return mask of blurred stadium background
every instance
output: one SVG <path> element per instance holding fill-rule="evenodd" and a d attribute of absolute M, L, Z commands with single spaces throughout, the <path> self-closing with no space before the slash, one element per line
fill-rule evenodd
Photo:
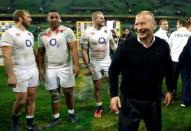
<path fill-rule="evenodd" d="M 17 9 L 25 9 L 30 11 L 33 20 L 32 25 L 29 29 L 34 35 L 36 41 L 39 33 L 43 30 L 48 27 L 46 20 L 47 12 L 52 9 L 58 10 L 62 18 L 62 24 L 63 24 L 73 29 L 76 34 L 78 42 L 79 42 L 81 35 L 85 29 L 89 26 L 89 24 L 84 21 L 91 21 L 91 16 L 92 12 L 100 10 L 105 14 L 106 21 L 114 21 L 113 25 L 119 36 L 123 28 L 129 28 L 131 33 L 134 33 L 133 24 L 134 26 L 134 18 L 137 13 L 142 10 L 150 10 L 155 14 L 157 23 L 162 18 L 166 18 L 169 23 L 169 32 L 176 30 L 176 23 L 177 19 L 188 19 L 191 15 L 191 3 L 190 5 L 191 0 L 186 0 L 182 1 L 178 0 L 0 0 L 0 39 L 3 32 L 13 24 L 8 24 L 2 21 L 12 21 L 12 13 Z M 0 62 L 1 65 L 1 59 Z"/>
<path fill-rule="evenodd" d="M 134 17 L 136 13 L 142 10 L 149 10 L 153 12 L 156 16 L 157 20 L 161 18 L 166 18 L 169 20 L 170 28 L 174 31 L 176 21 L 179 17 L 187 19 L 191 14 L 191 9 L 190 0 L 186 0 L 182 1 L 178 0 L 0 0 L 0 20 L 12 20 L 12 12 L 17 9 L 25 9 L 29 10 L 32 15 L 34 25 L 40 25 L 46 22 L 46 14 L 48 10 L 53 9 L 57 9 L 60 13 L 62 17 L 63 23 L 75 29 L 75 25 L 76 21 L 85 20 L 90 20 L 91 13 L 98 10 L 103 11 L 106 16 L 106 20 L 118 20 L 122 22 L 122 27 L 127 26 L 131 28 L 134 22 Z"/>
<path fill-rule="evenodd" d="M 24 8 L 29 10 L 34 14 L 45 13 L 51 8 L 57 8 L 58 10 L 64 14 L 88 14 L 96 10 L 101 10 L 107 14 L 114 15 L 132 15 L 140 11 L 141 10 L 148 10 L 152 11 L 157 15 L 167 16 L 184 15 L 189 15 L 190 10 L 189 6 L 190 0 L 186 0 L 182 1 L 178 0 L 93 0 L 95 1 L 87 0 L 11 0 L 3 1 L 5 0 L 0 0 L 1 4 L 0 9 L 0 13 L 11 13 L 16 9 L 20 8 Z"/>

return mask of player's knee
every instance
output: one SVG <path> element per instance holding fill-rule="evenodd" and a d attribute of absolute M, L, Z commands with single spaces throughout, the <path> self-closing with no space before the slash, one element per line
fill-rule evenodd
<path fill-rule="evenodd" d="M 22 105 L 26 103 L 26 98 L 21 98 L 19 99 L 18 99 L 15 101 L 17 105 Z"/>
<path fill-rule="evenodd" d="M 34 101 L 35 99 L 35 94 L 31 94 L 27 95 L 27 101 Z"/>
<path fill-rule="evenodd" d="M 59 94 L 58 90 L 52 90 L 50 91 L 51 95 L 53 104 L 54 103 L 60 101 L 60 92 Z"/>
<path fill-rule="evenodd" d="M 73 92 L 71 91 L 67 91 L 69 92 L 65 92 L 64 95 L 67 96 L 72 96 L 73 94 Z"/>
<path fill-rule="evenodd" d="M 95 91 L 99 91 L 100 90 L 100 86 L 95 85 L 97 86 L 93 87 L 95 88 Z"/>
<path fill-rule="evenodd" d="M 73 94 L 73 89 L 71 88 L 66 88 L 68 89 L 65 88 L 63 92 L 64 94 L 64 95 L 68 96 L 72 96 Z"/>
<path fill-rule="evenodd" d="M 29 104 L 33 104 L 35 102 L 35 98 L 33 97 L 27 97 L 26 103 Z"/>
<path fill-rule="evenodd" d="M 94 87 L 95 91 L 99 91 L 101 86 L 101 80 L 94 80 Z"/>

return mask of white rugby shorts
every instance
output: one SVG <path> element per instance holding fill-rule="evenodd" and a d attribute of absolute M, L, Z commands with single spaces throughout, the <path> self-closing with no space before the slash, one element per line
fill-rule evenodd
<path fill-rule="evenodd" d="M 98 80 L 104 77 L 108 77 L 108 74 L 110 63 L 107 62 L 107 63 L 102 62 L 104 63 L 98 62 L 92 62 L 91 65 L 92 66 L 94 70 L 92 74 L 92 79 L 94 80 Z"/>
<path fill-rule="evenodd" d="M 27 88 L 34 87 L 38 86 L 39 84 L 39 72 L 37 67 L 35 66 L 33 67 L 31 67 L 27 69 L 14 69 L 14 73 L 16 77 L 17 82 L 16 87 L 17 88 L 13 88 L 13 92 L 27 92 Z"/>
<path fill-rule="evenodd" d="M 70 67 L 63 67 L 61 68 L 47 68 L 46 71 L 45 86 L 46 89 L 48 90 L 52 90 L 57 88 L 61 86 L 61 87 L 66 88 L 74 87 L 75 85 L 75 78 L 73 73 L 73 69 Z"/>

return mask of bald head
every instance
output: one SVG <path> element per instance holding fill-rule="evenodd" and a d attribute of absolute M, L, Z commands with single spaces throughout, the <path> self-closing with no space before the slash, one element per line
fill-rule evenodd
<path fill-rule="evenodd" d="M 139 12 L 136 16 L 136 18 L 142 16 L 143 16 L 148 19 L 149 19 L 154 23 L 155 23 L 155 19 L 153 13 L 149 11 L 143 11 Z"/>

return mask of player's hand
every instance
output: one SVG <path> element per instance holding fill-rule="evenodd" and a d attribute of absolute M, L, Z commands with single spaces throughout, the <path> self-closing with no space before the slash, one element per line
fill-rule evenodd
<path fill-rule="evenodd" d="M 111 110 L 115 112 L 119 112 L 119 108 L 121 108 L 121 104 L 119 96 L 118 96 L 111 98 L 110 105 Z"/>
<path fill-rule="evenodd" d="M 91 75 L 94 71 L 94 68 L 92 66 L 88 66 L 88 70 Z"/>
<path fill-rule="evenodd" d="M 165 96 L 164 102 L 165 106 L 168 106 L 172 103 L 173 99 L 173 93 L 171 92 L 167 92 Z"/>
<path fill-rule="evenodd" d="M 78 76 L 80 71 L 80 66 L 78 65 L 74 65 L 73 68 L 73 74 L 76 76 Z"/>
<path fill-rule="evenodd" d="M 39 69 L 39 76 L 40 80 L 44 81 L 45 79 L 45 73 L 44 69 Z"/>
<path fill-rule="evenodd" d="M 8 86 L 12 88 L 16 88 L 17 80 L 16 82 L 16 77 L 17 76 L 13 75 L 9 77 L 8 80 Z"/>

